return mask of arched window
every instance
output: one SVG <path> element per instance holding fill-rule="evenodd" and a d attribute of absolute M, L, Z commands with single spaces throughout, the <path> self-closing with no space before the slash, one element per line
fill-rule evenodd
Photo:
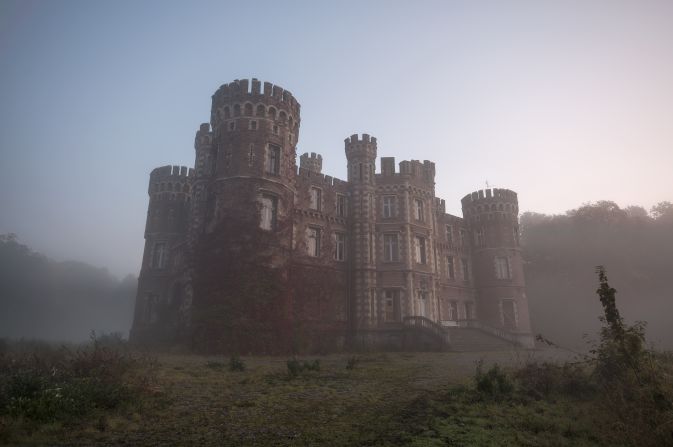
<path fill-rule="evenodd" d="M 291 115 L 288 120 L 288 124 L 290 129 L 292 130 L 294 122 L 293 123 L 293 119 Z"/>
<path fill-rule="evenodd" d="M 285 122 L 287 118 L 287 115 L 285 111 L 281 111 L 279 114 L 279 119 L 281 122 Z"/>
<path fill-rule="evenodd" d="M 256 114 L 257 116 L 264 117 L 266 112 L 265 107 L 264 105 L 260 104 L 258 106 L 257 104 Z"/>
<path fill-rule="evenodd" d="M 234 107 L 234 116 L 240 116 L 241 114 L 241 108 L 240 104 L 235 104 Z"/>
<path fill-rule="evenodd" d="M 229 107 L 227 106 L 225 106 L 224 109 L 224 118 L 227 119 L 231 118 L 231 112 Z"/>
<path fill-rule="evenodd" d="M 271 119 L 275 120 L 276 118 L 276 112 L 277 112 L 275 108 L 273 107 L 269 107 L 268 112 L 268 117 Z"/>
<path fill-rule="evenodd" d="M 245 115 L 248 116 L 252 116 L 253 114 L 253 108 L 252 104 L 248 103 L 246 103 L 245 106 Z"/>

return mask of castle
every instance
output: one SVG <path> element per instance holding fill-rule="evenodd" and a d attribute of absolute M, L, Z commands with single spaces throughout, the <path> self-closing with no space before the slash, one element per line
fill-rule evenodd
<path fill-rule="evenodd" d="M 319 296 L 295 296 L 295 305 L 302 308 L 298 314 L 328 334 L 333 345 L 409 347 L 408 343 L 449 348 L 470 348 L 469 340 L 496 340 L 528 347 L 533 347 L 519 241 L 517 193 L 506 189 L 485 189 L 468 194 L 462 198 L 463 218 L 445 213 L 445 201 L 435 197 L 435 163 L 428 161 L 401 161 L 398 167 L 393 157 L 380 157 L 380 170 L 376 171 L 377 139 L 366 134 L 346 137 L 347 181 L 322 174 L 322 157 L 314 153 L 302 154 L 297 167 L 296 153 L 300 124 L 300 105 L 290 92 L 278 86 L 252 79 L 223 84 L 213 95 L 210 123 L 201 124 L 195 138 L 195 168 L 164 166 L 151 171 L 144 249 L 131 340 L 138 342 L 168 342 L 189 333 L 190 317 L 198 300 L 193 284 L 197 240 L 217 228 L 217 223 L 232 217 L 254 204 L 254 217 L 259 229 L 273 241 L 274 261 L 296 271 L 296 277 L 328 278 L 329 290 Z"/>

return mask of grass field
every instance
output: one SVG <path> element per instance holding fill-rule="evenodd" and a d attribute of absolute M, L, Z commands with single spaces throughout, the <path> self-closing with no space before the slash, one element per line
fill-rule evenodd
<path fill-rule="evenodd" d="M 559 351 L 516 351 L 480 353 L 377 353 L 312 357 L 305 360 L 320 360 L 320 371 L 304 371 L 293 377 L 288 373 L 287 357 L 242 357 L 246 371 L 230 371 L 228 357 L 158 355 L 155 369 L 156 380 L 148 396 L 113 411 L 88 416 L 73 424 L 44 424 L 28 433 L 8 439 L 10 443 L 44 445 L 278 445 L 316 445 L 339 446 L 378 445 L 449 446 L 527 445 L 531 446 L 604 445 L 596 432 L 590 403 L 579 400 L 482 400 L 475 391 L 473 383 L 476 361 L 483 360 L 485 365 L 496 363 L 513 368 L 532 360 L 567 360 L 568 356 Z"/>

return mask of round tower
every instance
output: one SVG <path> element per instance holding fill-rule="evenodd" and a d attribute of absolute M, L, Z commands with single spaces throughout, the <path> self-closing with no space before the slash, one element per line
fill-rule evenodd
<path fill-rule="evenodd" d="M 136 341 L 164 341 L 173 335 L 179 322 L 179 312 L 183 304 L 182 285 L 178 284 L 182 265 L 179 247 L 185 240 L 187 233 L 190 213 L 193 170 L 183 166 L 162 166 L 151 171 L 148 191 L 149 201 L 145 231 L 145 245 L 137 292 L 135 316 L 131 336 Z"/>
<path fill-rule="evenodd" d="M 473 271 L 477 293 L 477 318 L 492 327 L 503 329 L 516 335 L 520 343 L 526 346 L 532 346 L 533 342 L 528 311 L 522 258 L 519 243 L 518 212 L 517 193 L 507 189 L 487 189 L 470 193 L 462 199 L 462 207 L 463 215 L 470 229 L 471 237 Z"/>
<path fill-rule="evenodd" d="M 206 230 L 241 210 L 248 209 L 250 204 L 257 204 L 260 209 L 260 227 L 275 233 L 279 248 L 290 251 L 292 239 L 291 223 L 296 187 L 296 145 L 299 133 L 300 117 L 300 105 L 289 91 L 267 82 L 263 83 L 254 78 L 250 80 L 237 80 L 221 86 L 212 97 L 211 122 L 213 138 L 210 158 L 204 150 L 202 169 L 209 179 L 204 219 Z M 199 169 L 199 152 L 197 148 L 197 178 Z"/>
<path fill-rule="evenodd" d="M 366 134 L 362 134 L 361 138 L 356 134 L 345 139 L 345 151 L 347 159 L 348 179 L 351 201 L 351 222 L 350 240 L 352 257 L 350 315 L 355 330 L 364 330 L 375 327 L 377 320 L 376 298 L 375 241 L 375 164 L 377 153 L 377 139 Z"/>

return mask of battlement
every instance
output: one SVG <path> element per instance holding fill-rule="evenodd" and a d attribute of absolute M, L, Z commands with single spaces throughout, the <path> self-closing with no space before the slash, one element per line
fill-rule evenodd
<path fill-rule="evenodd" d="M 212 111 L 214 114 L 216 110 L 226 104 L 242 103 L 249 102 L 253 104 L 263 103 L 275 106 L 280 109 L 284 109 L 298 121 L 300 112 L 300 105 L 291 93 L 291 92 L 277 85 L 267 82 L 262 82 L 255 78 L 250 79 L 236 80 L 232 82 L 221 85 L 212 97 Z"/>
<path fill-rule="evenodd" d="M 314 152 L 309 153 L 305 153 L 300 156 L 300 167 L 316 173 L 320 173 L 322 168 L 322 156 L 319 154 L 317 154 Z"/>
<path fill-rule="evenodd" d="M 328 187 L 333 187 L 345 189 L 348 185 L 347 181 L 342 180 L 334 177 L 317 172 L 311 170 L 304 167 L 298 167 L 297 173 L 298 181 L 303 181 L 300 179 L 305 179 L 310 178 L 313 183 L 324 185 Z"/>
<path fill-rule="evenodd" d="M 169 165 L 160 167 L 151 170 L 148 191 L 149 195 L 165 193 L 189 193 L 190 189 L 190 184 L 194 175 L 194 169 L 183 166 L 174 166 Z"/>
<path fill-rule="evenodd" d="M 518 204 L 517 193 L 508 189 L 502 189 L 494 188 L 492 189 L 478 190 L 465 196 L 461 201 L 464 216 L 490 212 L 505 212 L 518 214 Z"/>
<path fill-rule="evenodd" d="M 368 158 L 376 158 L 377 146 L 377 139 L 367 134 L 362 134 L 360 137 L 358 134 L 354 134 L 344 140 L 345 144 L 345 150 L 347 158 L 350 158 L 357 155 L 363 155 Z"/>

